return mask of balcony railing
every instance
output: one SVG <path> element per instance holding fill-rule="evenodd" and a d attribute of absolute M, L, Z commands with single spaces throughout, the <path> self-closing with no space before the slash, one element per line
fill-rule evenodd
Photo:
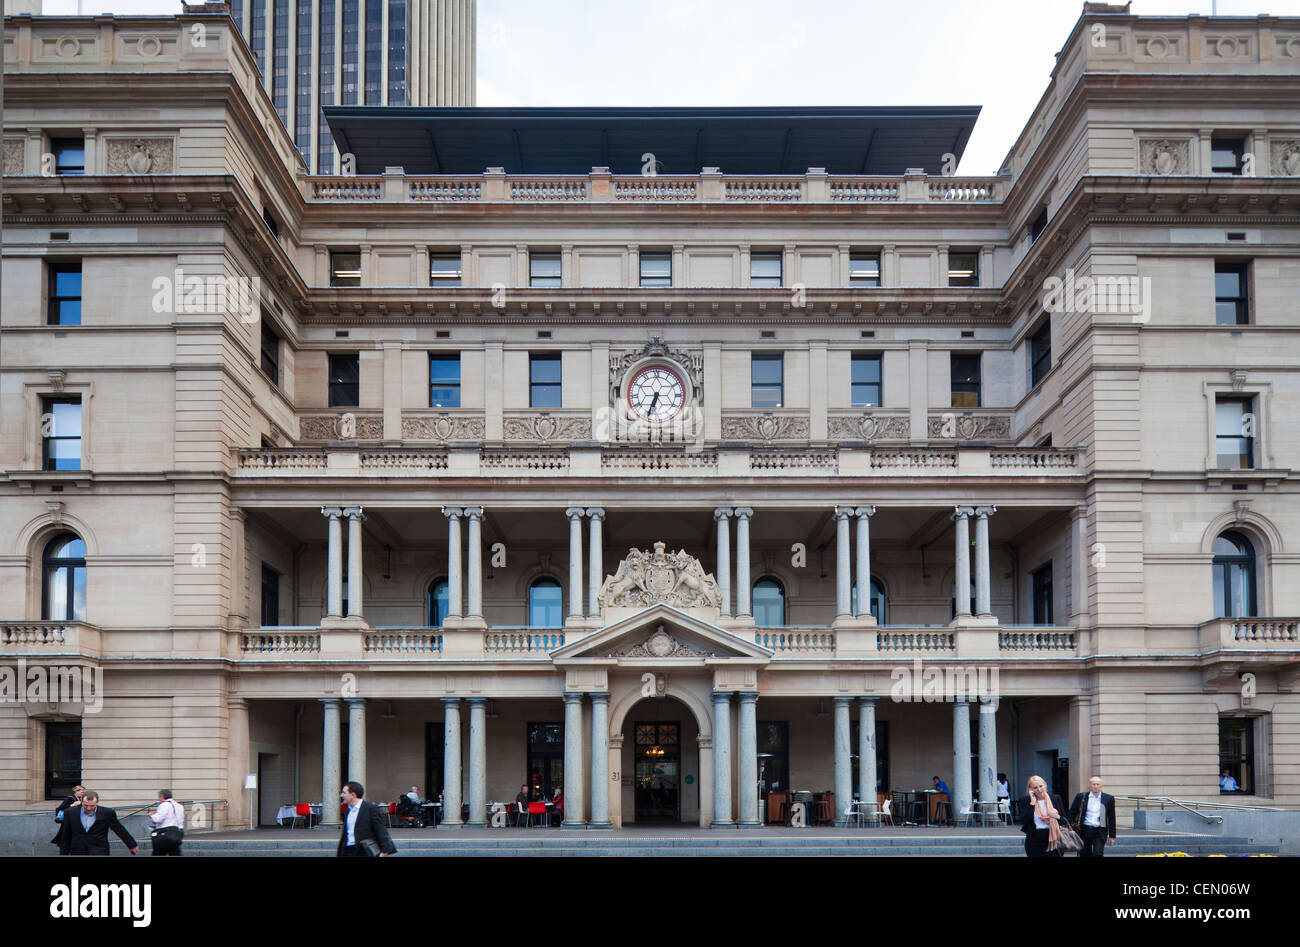
<path fill-rule="evenodd" d="M 639 203 L 686 203 L 715 202 L 739 204 L 846 203 L 989 203 L 1003 201 L 1010 178 L 929 176 L 917 168 L 898 176 L 830 175 L 820 168 L 796 175 L 731 175 L 707 168 L 697 175 L 614 175 L 600 168 L 579 175 L 508 175 L 501 169 L 488 168 L 482 175 L 409 175 L 401 168 L 387 168 L 384 174 L 341 176 L 303 176 L 303 194 L 310 203 Z"/>
<path fill-rule="evenodd" d="M 820 448 L 812 450 L 756 445 L 709 447 L 641 445 L 610 443 L 600 447 L 557 445 L 494 447 L 473 446 L 240 449 L 236 459 L 236 476 L 249 478 L 384 477 L 495 477 L 500 476 L 561 478 L 571 476 L 611 478 L 697 476 L 792 477 L 860 476 L 895 477 L 1078 477 L 1084 473 L 1081 452 L 1073 449 L 932 447 Z"/>
<path fill-rule="evenodd" d="M 1240 618 L 1224 617 L 1204 622 L 1199 626 L 1201 651 L 1229 650 L 1300 651 L 1300 618 L 1256 617 L 1244 617 Z"/>
<path fill-rule="evenodd" d="M 22 656 L 58 655 L 71 654 L 90 656 L 97 656 L 99 652 L 101 631 L 98 627 L 79 621 L 44 621 L 0 622 L 0 651 L 7 655 Z"/>

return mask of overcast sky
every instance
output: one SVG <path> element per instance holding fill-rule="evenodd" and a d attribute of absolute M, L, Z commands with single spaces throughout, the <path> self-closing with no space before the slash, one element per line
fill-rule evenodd
<path fill-rule="evenodd" d="M 478 106 L 557 106 L 978 105 L 984 107 L 958 170 L 962 174 L 995 174 L 1046 87 L 1055 57 L 1082 9 L 1082 0 L 732 0 L 652 2 L 645 0 L 478 0 Z M 1217 0 L 1219 15 L 1300 15 L 1300 0 Z M 179 0 L 81 0 L 84 13 L 180 12 Z M 1134 0 L 1133 12 L 1145 15 L 1210 14 L 1212 0 Z M 45 13 L 76 13 L 78 0 L 45 0 Z"/>

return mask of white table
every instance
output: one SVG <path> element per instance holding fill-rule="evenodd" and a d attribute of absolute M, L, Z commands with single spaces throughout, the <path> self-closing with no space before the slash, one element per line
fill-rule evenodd
<path fill-rule="evenodd" d="M 297 813 L 297 809 L 296 805 L 281 806 L 277 811 L 276 823 L 282 825 L 285 820 L 291 820 L 295 818 Z M 309 809 L 312 815 L 319 821 L 321 814 L 321 804 L 310 804 Z"/>

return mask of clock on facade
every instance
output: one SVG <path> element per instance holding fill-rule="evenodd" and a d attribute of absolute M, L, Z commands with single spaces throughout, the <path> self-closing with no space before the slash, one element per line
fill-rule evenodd
<path fill-rule="evenodd" d="M 685 384 L 679 375 L 667 368 L 657 365 L 640 370 L 632 379 L 628 387 L 628 402 L 631 409 L 638 417 L 654 422 L 664 422 L 672 420 L 682 411 L 685 401 Z"/>

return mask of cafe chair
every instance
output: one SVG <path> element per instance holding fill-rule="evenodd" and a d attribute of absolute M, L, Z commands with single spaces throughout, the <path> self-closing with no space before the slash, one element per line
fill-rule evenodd
<path fill-rule="evenodd" d="M 1012 824 L 1012 816 L 1009 799 L 1004 797 L 998 800 L 998 806 L 996 812 L 999 820 L 1007 824 Z"/>
<path fill-rule="evenodd" d="M 836 827 L 848 827 L 851 822 L 859 828 L 862 826 L 862 815 L 855 803 L 851 802 L 843 809 L 838 819 L 834 822 Z"/>
<path fill-rule="evenodd" d="M 511 804 L 510 812 L 513 817 L 512 825 L 515 827 L 528 824 L 528 807 L 523 803 L 517 802 Z"/>
<path fill-rule="evenodd" d="M 290 826 L 291 830 L 298 819 L 302 818 L 307 828 L 311 828 L 311 809 L 309 803 L 296 803 L 294 815 L 291 818 Z"/>
<path fill-rule="evenodd" d="M 980 820 L 982 825 L 981 811 L 973 801 L 968 807 L 958 812 L 964 827 L 969 827 L 970 821 L 973 818 Z"/>
<path fill-rule="evenodd" d="M 882 825 L 887 821 L 890 826 L 895 826 L 892 816 L 892 799 L 886 798 L 882 801 L 879 819 Z"/>
<path fill-rule="evenodd" d="M 545 827 L 547 824 L 547 810 L 544 802 L 529 802 L 527 811 L 528 825 L 531 827 Z"/>

